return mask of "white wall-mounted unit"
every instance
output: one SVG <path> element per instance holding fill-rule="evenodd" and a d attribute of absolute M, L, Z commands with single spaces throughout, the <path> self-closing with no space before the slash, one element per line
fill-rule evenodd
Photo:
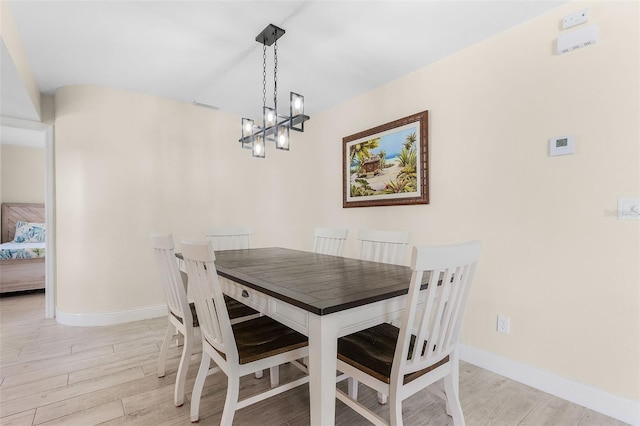
<path fill-rule="evenodd" d="M 588 8 L 583 10 L 579 11 L 567 16 L 563 20 L 563 29 L 568 29 L 583 23 L 587 23 L 589 16 L 589 12 Z"/>
<path fill-rule="evenodd" d="M 596 24 L 591 24 L 591 25 L 584 27 L 559 35 L 557 41 L 557 54 L 562 54 L 577 49 L 594 44 L 598 41 L 598 33 Z"/>

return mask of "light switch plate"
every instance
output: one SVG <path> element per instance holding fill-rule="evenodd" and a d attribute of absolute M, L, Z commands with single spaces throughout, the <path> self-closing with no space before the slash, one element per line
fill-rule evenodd
<path fill-rule="evenodd" d="M 618 200 L 618 219 L 623 220 L 640 219 L 640 198 L 626 197 L 619 197 Z"/>

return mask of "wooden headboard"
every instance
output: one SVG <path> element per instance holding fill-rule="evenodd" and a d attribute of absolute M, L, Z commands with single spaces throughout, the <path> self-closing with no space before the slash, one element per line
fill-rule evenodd
<path fill-rule="evenodd" d="M 17 221 L 44 223 L 45 221 L 45 209 L 44 204 L 32 203 L 2 203 L 1 212 L 2 219 L 1 232 L 1 243 L 12 241 L 15 233 L 15 225 Z"/>

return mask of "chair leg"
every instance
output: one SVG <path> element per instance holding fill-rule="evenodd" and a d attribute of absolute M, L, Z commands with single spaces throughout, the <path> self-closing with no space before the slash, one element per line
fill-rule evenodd
<path fill-rule="evenodd" d="M 403 426 L 402 413 L 402 402 L 396 397 L 391 397 L 390 408 L 390 422 L 391 426 Z M 386 397 L 383 393 L 378 395 L 383 395 Z"/>
<path fill-rule="evenodd" d="M 382 405 L 383 405 L 387 404 L 388 400 L 388 396 L 381 392 L 378 392 L 377 395 L 378 403 Z"/>
<path fill-rule="evenodd" d="M 456 396 L 459 398 L 459 359 L 457 351 L 455 351 L 450 355 L 451 369 L 450 375 L 453 386 L 453 390 Z M 448 416 L 453 416 L 452 411 L 451 405 L 448 398 L 446 396 L 446 392 L 445 390 L 446 412 Z M 446 378 L 442 381 L 446 382 Z"/>
<path fill-rule="evenodd" d="M 184 402 L 184 391 L 187 373 L 193 349 L 193 336 L 184 336 L 184 342 L 182 354 L 177 374 L 174 395 L 174 402 L 176 406 L 181 406 Z"/>
<path fill-rule="evenodd" d="M 270 367 L 270 384 L 271 388 L 276 388 L 279 384 L 279 366 L 275 365 L 277 366 Z"/>
<path fill-rule="evenodd" d="M 457 350 L 452 354 L 451 359 L 452 365 L 451 376 L 455 393 L 458 397 L 459 395 L 459 356 Z"/>
<path fill-rule="evenodd" d="M 350 376 L 347 380 L 348 386 L 348 394 L 350 398 L 356 401 L 357 401 L 358 395 L 358 389 L 359 381 L 351 377 Z"/>
<path fill-rule="evenodd" d="M 231 426 L 233 421 L 237 405 L 239 393 L 239 377 L 235 374 L 229 374 L 228 379 L 227 393 L 223 410 L 222 417 L 220 423 L 221 426 Z"/>
<path fill-rule="evenodd" d="M 259 370 L 254 373 L 255 378 L 258 379 L 262 378 L 264 373 L 263 370 Z"/>
<path fill-rule="evenodd" d="M 207 353 L 203 349 L 201 361 L 197 376 L 194 385 L 191 398 L 191 402 L 190 417 L 191 422 L 197 422 L 199 419 L 199 408 L 201 396 L 203 388 L 209 369 L 211 359 Z"/>
<path fill-rule="evenodd" d="M 158 361 L 157 374 L 158 377 L 165 377 L 165 366 L 168 349 L 175 332 L 174 326 L 170 322 L 167 327 L 166 333 L 161 347 Z"/>
<path fill-rule="evenodd" d="M 444 381 L 445 392 L 448 410 L 448 414 L 452 417 L 454 426 L 464 426 L 465 423 L 457 389 L 458 388 L 457 383 L 454 383 L 453 374 L 448 374 L 450 375 L 445 376 Z"/>

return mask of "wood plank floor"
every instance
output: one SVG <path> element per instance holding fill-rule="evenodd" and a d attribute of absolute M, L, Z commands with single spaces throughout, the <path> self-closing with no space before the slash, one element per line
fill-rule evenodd
<path fill-rule="evenodd" d="M 171 347 L 165 378 L 156 378 L 156 363 L 160 345 L 166 328 L 166 317 L 121 325 L 100 327 L 71 327 L 58 324 L 53 319 L 44 319 L 44 294 L 0 298 L 0 425 L 189 425 L 189 400 L 199 361 L 199 354 L 193 355 L 187 381 L 187 399 L 182 407 L 173 406 L 173 387 L 181 348 Z M 461 400 L 467 425 L 591 425 L 608 426 L 622 423 L 580 406 L 565 401 L 466 363 L 462 363 L 460 384 Z M 305 385 L 236 412 L 234 425 L 309 425 L 308 389 Z M 403 406 L 403 417 L 406 425 L 449 425 L 452 421 L 445 414 L 444 402 L 427 390 L 408 399 Z M 222 372 L 208 378 L 203 394 L 199 425 L 219 425 L 226 386 Z M 336 424 L 353 426 L 369 424 L 341 403 L 336 402 Z M 269 386 L 268 371 L 261 380 L 248 375 L 241 382 L 241 399 Z M 375 393 L 360 385 L 360 397 L 385 417 L 389 406 L 378 406 Z M 281 383 L 302 373 L 293 367 L 286 365 L 281 368 Z"/>

